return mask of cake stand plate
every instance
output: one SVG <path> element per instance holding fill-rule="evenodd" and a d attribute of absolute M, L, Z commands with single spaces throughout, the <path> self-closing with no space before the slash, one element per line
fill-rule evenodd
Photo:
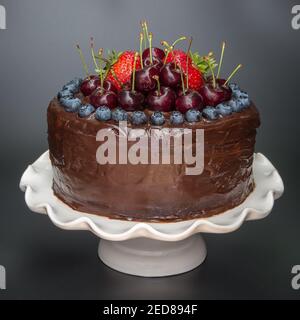
<path fill-rule="evenodd" d="M 21 190 L 25 192 L 25 202 L 32 211 L 48 215 L 51 221 L 60 228 L 68 230 L 89 230 L 101 238 L 98 250 L 98 255 L 103 262 L 110 267 L 121 272 L 139 276 L 154 277 L 178 274 L 194 269 L 204 261 L 207 253 L 205 243 L 200 233 L 227 233 L 237 230 L 245 221 L 261 219 L 267 216 L 273 208 L 274 200 L 280 197 L 284 190 L 283 182 L 278 172 L 267 158 L 259 153 L 254 156 L 253 170 L 256 187 L 242 204 L 221 214 L 208 218 L 203 218 L 179 222 L 163 223 L 153 223 L 119 220 L 83 213 L 72 209 L 57 198 L 54 194 L 52 188 L 52 181 L 53 175 L 48 150 L 28 167 L 21 178 L 20 185 Z"/>

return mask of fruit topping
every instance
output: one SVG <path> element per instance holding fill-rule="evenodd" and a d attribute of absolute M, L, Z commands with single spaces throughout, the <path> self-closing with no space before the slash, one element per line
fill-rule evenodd
<path fill-rule="evenodd" d="M 126 51 L 117 55 L 114 51 L 109 59 L 109 62 L 107 68 L 110 68 L 106 79 L 111 81 L 118 90 L 122 90 L 122 86 L 130 82 L 132 75 L 134 63 L 136 52 L 132 51 Z M 139 70 L 141 67 L 140 59 L 137 60 L 136 66 L 136 70 Z"/>
<path fill-rule="evenodd" d="M 197 122 L 201 120 L 201 112 L 197 109 L 190 109 L 186 112 L 185 117 L 188 122 Z"/>
<path fill-rule="evenodd" d="M 132 124 L 137 125 L 141 125 L 147 123 L 147 119 L 148 121 L 146 114 L 142 111 L 134 111 L 131 116 L 131 120 Z"/>
<path fill-rule="evenodd" d="M 105 106 L 100 106 L 100 107 L 96 109 L 95 116 L 96 119 L 100 121 L 107 121 L 111 119 L 112 115 L 112 113 L 109 107 Z"/>
<path fill-rule="evenodd" d="M 203 117 L 209 120 L 216 120 L 218 117 L 218 113 L 216 109 L 216 108 L 209 106 L 204 109 L 203 109 L 202 113 Z"/>
<path fill-rule="evenodd" d="M 231 106 L 227 104 L 222 103 L 218 105 L 217 104 L 216 109 L 217 113 L 222 116 L 226 116 L 231 114 L 233 110 L 232 110 Z"/>
<path fill-rule="evenodd" d="M 176 96 L 175 92 L 171 89 L 167 87 L 161 87 L 160 84 L 159 77 L 157 76 L 152 77 L 157 81 L 157 90 L 150 92 L 147 97 L 147 104 L 151 110 L 167 112 L 172 110 L 174 106 Z"/>
<path fill-rule="evenodd" d="M 62 98 L 60 101 L 60 103 L 64 106 L 65 110 L 65 111 L 70 112 L 77 112 L 82 103 L 81 104 L 81 100 L 78 98 L 70 98 L 72 99 L 66 98 Z"/>
<path fill-rule="evenodd" d="M 163 113 L 159 111 L 156 111 L 151 115 L 150 119 L 152 124 L 158 126 L 160 126 L 164 124 L 165 122 L 165 118 Z"/>
<path fill-rule="evenodd" d="M 132 81 L 131 90 L 130 88 L 121 90 L 119 93 L 118 98 L 119 103 L 124 110 L 128 111 L 132 111 L 137 110 L 142 108 L 142 104 L 144 103 L 144 97 L 142 93 L 136 91 L 135 89 L 136 69 L 136 64 L 138 59 L 138 55 L 136 52 L 135 57 L 133 70 L 132 77 Z"/>
<path fill-rule="evenodd" d="M 122 121 L 127 121 L 128 117 L 128 115 L 126 111 L 119 107 L 115 109 L 112 112 L 112 120 L 117 121 L 115 122 Z"/>
<path fill-rule="evenodd" d="M 95 110 L 95 109 L 92 105 L 88 104 L 87 105 L 83 105 L 79 107 L 78 113 L 79 117 L 84 118 L 90 116 Z"/>
<path fill-rule="evenodd" d="M 182 124 L 184 121 L 184 117 L 181 112 L 177 111 L 173 111 L 171 114 L 170 119 L 171 124 L 176 125 Z"/>

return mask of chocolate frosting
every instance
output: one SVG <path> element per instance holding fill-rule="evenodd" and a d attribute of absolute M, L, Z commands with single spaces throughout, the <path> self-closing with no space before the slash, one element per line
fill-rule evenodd
<path fill-rule="evenodd" d="M 185 123 L 180 127 L 194 129 L 204 129 L 205 136 L 204 141 L 205 145 L 204 170 L 201 175 L 185 175 L 186 164 L 125 164 L 114 164 L 99 165 L 96 160 L 96 152 L 100 144 L 96 139 L 96 135 L 99 129 L 112 127 L 117 124 L 112 121 L 102 122 L 95 119 L 94 114 L 86 118 L 81 118 L 75 113 L 67 113 L 55 98 L 48 107 L 48 136 L 50 155 L 54 173 L 53 188 L 55 195 L 69 206 L 79 211 L 104 216 L 111 218 L 155 222 L 171 222 L 210 216 L 221 213 L 240 204 L 251 192 L 254 187 L 252 168 L 256 131 L 260 124 L 259 114 L 254 104 L 240 112 L 212 121 L 203 119 L 199 122 L 193 124 Z M 151 125 L 147 125 L 142 128 L 151 131 Z M 163 127 L 170 127 L 168 120 Z"/>

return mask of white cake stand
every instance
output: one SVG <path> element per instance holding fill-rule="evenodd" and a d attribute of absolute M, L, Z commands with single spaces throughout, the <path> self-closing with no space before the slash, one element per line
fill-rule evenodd
<path fill-rule="evenodd" d="M 52 222 L 60 228 L 68 230 L 89 230 L 101 238 L 98 251 L 99 258 L 111 268 L 127 274 L 148 277 L 158 277 L 178 274 L 192 270 L 201 264 L 205 259 L 207 253 L 205 243 L 200 233 L 228 233 L 236 230 L 242 225 L 244 221 L 262 219 L 270 213 L 274 204 L 274 200 L 280 197 L 284 190 L 283 182 L 278 172 L 266 157 L 259 153 L 255 155 L 253 167 L 256 188 L 241 205 L 223 213 L 212 217 L 173 223 L 148 223 L 118 220 L 83 213 L 74 210 L 55 197 L 52 190 L 52 169 L 47 151 L 31 165 L 25 171 L 21 179 L 20 186 L 21 190 L 25 192 L 25 201 L 29 208 L 35 212 L 47 214 Z"/>

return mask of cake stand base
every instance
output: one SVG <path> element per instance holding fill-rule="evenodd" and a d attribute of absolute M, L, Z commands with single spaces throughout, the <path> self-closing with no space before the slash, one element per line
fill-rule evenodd
<path fill-rule="evenodd" d="M 154 240 L 146 238 L 139 238 L 122 241 L 108 241 L 101 238 L 98 250 L 99 257 L 104 264 L 117 271 L 136 276 L 151 277 L 159 277 L 175 275 L 187 272 L 197 267 L 204 262 L 207 252 L 205 242 L 200 234 L 196 234 L 184 240 L 173 242 Z"/>

